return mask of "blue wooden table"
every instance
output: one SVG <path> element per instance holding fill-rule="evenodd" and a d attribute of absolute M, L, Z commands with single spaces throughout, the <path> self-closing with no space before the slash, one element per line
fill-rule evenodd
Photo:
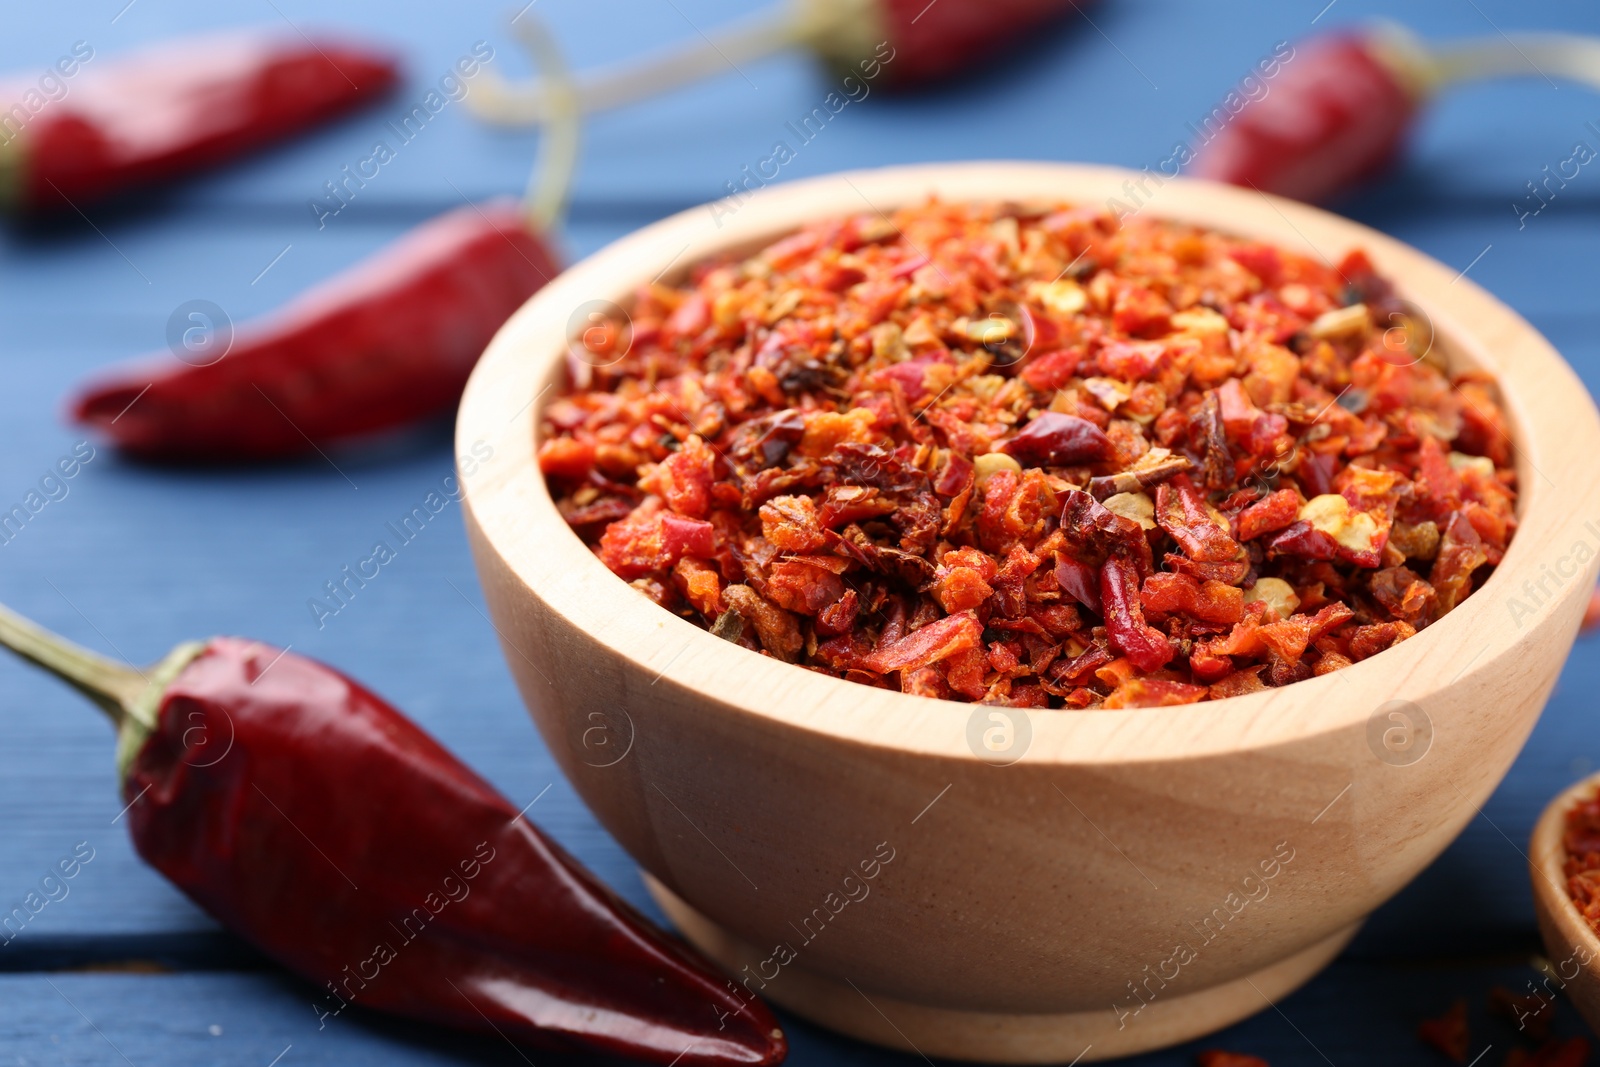
<path fill-rule="evenodd" d="M 172 473 L 131 466 L 104 449 L 0 550 L 0 598 L 104 653 L 150 662 L 181 637 L 244 633 L 335 663 L 395 700 L 520 804 L 550 787 L 531 815 L 624 895 L 654 914 L 633 865 L 565 785 L 517 699 L 483 610 L 459 522 L 434 523 L 343 610 L 318 624 L 306 601 L 452 471 L 446 430 L 382 453 L 249 473 Z M 48 232 L 0 233 L 0 511 L 19 501 L 81 438 L 60 418 L 63 393 L 97 365 L 162 346 L 169 314 L 186 300 L 212 300 L 238 321 L 262 312 L 432 215 L 471 198 L 519 191 L 538 138 L 481 129 L 453 104 L 320 228 L 310 202 L 481 39 L 495 48 L 494 68 L 515 76 L 527 69 L 503 28 L 511 10 L 491 1 L 77 0 L 7 7 L 0 70 L 39 71 L 83 40 L 101 57 L 182 32 L 245 24 L 354 29 L 403 51 L 411 78 L 391 102 L 239 167 Z M 136 860 L 120 823 L 109 733 L 96 713 L 68 690 L 8 659 L 0 661 L 0 912 L 20 901 L 57 860 L 85 842 L 94 859 L 0 954 L 0 1063 L 185 1065 L 522 1063 L 506 1046 L 349 1013 L 319 1030 L 311 989 L 269 966 Z M 1108 0 L 1094 18 L 1041 36 L 981 77 L 913 99 L 876 93 L 846 110 L 784 168 L 784 178 L 904 161 L 1002 157 L 1155 165 L 1275 42 L 1380 14 L 1379 0 Z M 1289 1064 L 1425 1063 L 1436 1057 L 1412 1036 L 1415 1022 L 1463 995 L 1472 1003 L 1475 1053 L 1498 1065 L 1514 1039 L 1482 1006 L 1491 984 L 1524 985 L 1538 944 L 1522 850 L 1547 797 L 1600 760 L 1597 646 L 1580 644 L 1526 750 L 1478 819 L 1425 874 L 1375 915 L 1338 963 L 1282 1004 L 1201 1044 L 1139 1059 L 1148 1065 L 1189 1063 L 1195 1048 L 1221 1045 Z M 1543 330 L 1593 387 L 1600 382 L 1600 167 L 1584 167 L 1538 215 L 1519 220 L 1512 205 L 1582 142 L 1600 149 L 1600 94 L 1537 80 L 1464 89 L 1431 110 L 1403 172 L 1342 209 L 1469 273 Z M 786 55 L 591 123 L 564 241 L 575 258 L 668 213 L 715 198 L 830 90 L 826 76 L 802 57 Z M 742 15 L 737 0 L 538 0 L 577 65 L 597 65 Z M 1425 35 L 1443 38 L 1547 27 L 1600 33 L 1594 0 L 1414 0 L 1402 16 Z M 790 1021 L 794 1064 L 914 1062 Z"/>

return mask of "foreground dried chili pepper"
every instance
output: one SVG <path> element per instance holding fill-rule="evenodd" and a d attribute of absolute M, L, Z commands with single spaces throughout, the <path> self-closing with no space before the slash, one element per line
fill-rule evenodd
<path fill-rule="evenodd" d="M 173 42 L 110 61 L 93 61 L 93 46 L 81 47 L 50 71 L 52 93 L 15 85 L 0 103 L 9 109 L 0 116 L 0 207 L 21 212 L 71 209 L 144 185 L 178 179 L 274 143 L 358 106 L 374 103 L 398 83 L 399 71 L 394 57 L 368 47 L 331 40 L 256 33 L 236 33 Z"/>
<path fill-rule="evenodd" d="M 576 153 L 576 117 L 569 107 L 566 119 L 549 126 L 549 142 L 525 206 L 507 199 L 467 205 L 427 222 L 398 241 L 265 319 L 242 326 L 227 350 L 191 360 L 164 353 L 106 373 L 70 400 L 71 417 L 105 436 L 128 454 L 150 461 L 191 464 L 269 461 L 304 455 L 353 438 L 411 426 L 453 410 L 471 370 L 494 333 L 522 303 L 560 271 L 545 237 L 561 210 Z M 546 67 L 560 72 L 559 57 L 531 15 L 517 25 Z"/>
<path fill-rule="evenodd" d="M 1427 44 L 1396 24 L 1384 23 L 1371 29 L 1325 33 L 1296 45 L 1287 61 L 1270 63 L 1271 76 L 1253 79 L 1247 92 L 1234 92 L 1197 127 L 1202 139 L 1193 147 L 1194 175 L 1312 202 L 1331 201 L 1387 170 L 1398 157 L 1422 106 L 1447 87 L 1484 78 L 1514 76 L 1568 79 L 1600 87 L 1600 39 L 1561 34 L 1514 34 L 1435 46 Z"/>
<path fill-rule="evenodd" d="M 327 993 L 318 1011 L 324 1022 L 351 1004 L 543 1047 L 603 1052 L 662 1064 L 767 1065 L 783 1060 L 786 1041 L 765 1006 L 741 996 L 706 963 L 658 931 L 531 824 L 512 804 L 391 705 L 326 665 L 255 642 L 231 637 L 183 644 L 146 673 L 103 659 L 0 609 L 0 643 L 78 688 L 110 714 L 118 729 L 118 765 L 131 835 L 139 854 L 218 921 Z"/>
<path fill-rule="evenodd" d="M 911 88 L 973 70 L 1005 46 L 1015 44 L 1051 20 L 1091 7 L 1097 0 L 937 0 L 799 0 L 754 17 L 743 24 L 706 37 L 701 44 L 673 50 L 584 78 L 578 90 L 582 111 L 601 110 L 644 99 L 682 84 L 727 72 L 733 67 L 794 46 L 806 47 L 848 78 L 894 89 Z M 484 119 L 505 125 L 527 125 L 546 121 L 552 113 L 550 95 L 542 87 L 512 88 L 490 78 L 489 90 L 470 97 L 467 106 Z"/>
<path fill-rule="evenodd" d="M 750 256 L 697 264 L 685 285 L 643 287 L 626 322 L 586 334 L 569 348 L 570 390 L 543 410 L 538 459 L 563 516 L 608 567 L 656 603 L 752 650 L 851 680 L 939 698 L 1068 708 L 1149 706 L 1230 697 L 1319 675 L 1374 656 L 1452 611 L 1499 561 L 1516 527 L 1510 436 L 1491 381 L 1476 372 L 1449 378 L 1428 337 L 1395 324 L 1399 299 L 1360 251 L 1331 266 L 1257 242 L 1177 224 L 1064 205 L 933 204 L 814 223 Z"/>

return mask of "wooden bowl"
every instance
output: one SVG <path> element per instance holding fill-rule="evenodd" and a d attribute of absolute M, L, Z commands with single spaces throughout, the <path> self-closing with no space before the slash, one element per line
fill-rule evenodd
<path fill-rule="evenodd" d="M 1366 916 L 1435 858 L 1494 789 L 1531 730 L 1570 646 L 1595 575 L 1600 534 L 1600 421 L 1582 384 L 1536 330 L 1458 273 L 1383 235 L 1317 209 L 1233 188 L 1098 167 L 992 161 L 865 171 L 777 185 L 738 201 L 690 210 L 636 232 L 568 270 L 522 308 L 493 341 L 465 392 L 456 435 L 462 457 L 493 448 L 493 458 L 464 477 L 466 520 L 481 580 L 509 665 L 544 737 L 584 800 L 648 873 L 652 889 L 683 934 L 729 967 L 741 985 L 801 1015 L 866 1040 L 937 1056 L 1023 1063 L 1100 1059 L 1181 1042 L 1266 1008 L 1332 960 Z M 889 209 L 935 194 L 949 200 L 1060 200 L 1133 209 L 1255 237 L 1333 260 L 1358 245 L 1432 318 L 1438 345 L 1456 368 L 1485 368 L 1500 379 L 1516 436 L 1522 527 L 1493 577 L 1460 608 L 1418 636 L 1348 670 L 1227 701 L 1145 711 L 1025 712 L 905 696 L 809 672 L 734 646 L 654 606 L 606 570 L 563 524 L 533 459 L 539 404 L 560 388 L 563 350 L 597 300 L 625 305 L 638 286 L 722 250 L 752 251 L 810 219 Z"/>
<path fill-rule="evenodd" d="M 1600 783 L 1600 774 L 1594 774 L 1570 786 L 1550 802 L 1536 823 L 1530 843 L 1529 864 L 1537 919 L 1551 969 L 1545 976 L 1539 995 L 1554 998 L 1559 992 L 1568 995 L 1591 1028 L 1600 1034 L 1600 938 L 1579 912 L 1566 891 L 1564 829 L 1566 811 L 1581 797 L 1591 795 Z"/>

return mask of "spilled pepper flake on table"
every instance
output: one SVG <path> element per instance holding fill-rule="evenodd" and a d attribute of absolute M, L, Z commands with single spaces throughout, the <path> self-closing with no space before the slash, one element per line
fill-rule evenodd
<path fill-rule="evenodd" d="M 1519 995 L 1504 986 L 1497 985 L 1491 988 L 1488 998 L 1488 1006 L 1490 1013 L 1513 1023 L 1517 1029 L 1536 1041 L 1544 1041 L 1549 1037 L 1550 1027 L 1554 1020 L 1556 1006 L 1554 998 L 1534 993 Z"/>
<path fill-rule="evenodd" d="M 1428 626 L 1465 599 L 1501 557 L 1516 527 L 1510 435 L 1492 381 L 1471 371 L 1452 378 L 1403 303 L 1360 250 L 1334 267 L 1263 244 L 1183 225 L 1066 206 L 932 204 L 815 223 L 746 258 L 700 263 L 683 286 L 644 286 L 628 322 L 590 331 L 568 351 L 570 389 L 543 412 L 538 458 L 564 517 L 609 568 L 655 602 L 746 647 L 838 677 L 934 697 L 1029 706 L 1118 708 L 1199 702 L 1287 684 L 1367 659 Z"/>
<path fill-rule="evenodd" d="M 1425 1019 L 1418 1025 L 1417 1032 L 1420 1039 L 1433 1047 L 1455 1063 L 1466 1063 L 1470 1049 L 1470 1034 L 1466 999 L 1457 999 L 1448 1010 L 1438 1017 Z"/>
<path fill-rule="evenodd" d="M 1258 1057 L 1222 1050 L 1207 1050 L 1198 1054 L 1195 1059 L 1197 1067 L 1270 1067 L 1267 1061 Z"/>

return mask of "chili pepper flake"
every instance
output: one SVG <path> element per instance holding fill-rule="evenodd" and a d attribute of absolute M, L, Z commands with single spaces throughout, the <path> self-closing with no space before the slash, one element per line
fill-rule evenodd
<path fill-rule="evenodd" d="M 1542 996 L 1535 993 L 1520 995 L 1503 986 L 1498 985 L 1489 990 L 1488 1005 L 1490 1012 L 1513 1023 L 1535 1041 L 1545 1041 L 1549 1036 L 1549 1031 L 1555 1015 L 1555 1001 L 1553 997 Z"/>
<path fill-rule="evenodd" d="M 1419 1024 L 1417 1032 L 1421 1039 L 1438 1050 L 1455 1063 L 1466 1064 L 1470 1048 L 1470 1038 L 1467 1015 L 1467 1002 L 1459 998 L 1443 1015 L 1425 1020 Z"/>
<path fill-rule="evenodd" d="M 1027 466 L 1064 466 L 1107 458 L 1112 449 L 1111 441 L 1100 427 L 1082 417 L 1046 411 L 1033 419 L 1003 446 L 1005 452 Z"/>
<path fill-rule="evenodd" d="M 1261 1058 L 1244 1054 L 1220 1050 L 1207 1050 L 1196 1055 L 1196 1064 L 1200 1067 L 1270 1067 L 1267 1061 Z"/>
<path fill-rule="evenodd" d="M 1398 296 L 1359 249 L 1336 265 L 1197 227 L 1056 205 L 1013 208 L 932 201 L 893 212 L 817 222 L 751 255 L 702 262 L 681 287 L 643 286 L 625 324 L 633 343 L 619 360 L 589 368 L 544 413 L 538 460 L 563 516 L 608 567 L 665 607 L 748 649 L 850 680 L 934 697 L 1070 709 L 1143 707 L 1222 699 L 1340 670 L 1406 640 L 1461 604 L 1499 562 L 1517 526 L 1507 423 L 1492 382 L 1476 371 L 1451 379 L 1440 360 L 1395 359 L 1383 333 Z"/>

